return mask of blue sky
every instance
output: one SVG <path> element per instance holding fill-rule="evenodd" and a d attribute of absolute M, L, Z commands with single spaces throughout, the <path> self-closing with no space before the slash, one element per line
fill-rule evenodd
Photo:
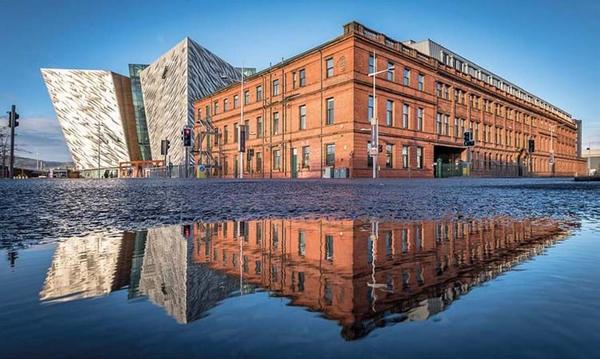
<path fill-rule="evenodd" d="M 127 63 L 150 63 L 184 37 L 189 36 L 230 63 L 261 69 L 286 57 L 292 56 L 341 34 L 343 24 L 355 20 L 398 40 L 430 38 L 561 108 L 584 121 L 584 145 L 600 146 L 600 1 L 362 1 L 237 1 L 147 0 L 143 1 L 113 0 L 0 0 L 0 107 L 2 115 L 14 103 L 22 117 L 17 145 L 25 155 L 51 160 L 69 160 L 69 155 L 39 70 L 44 67 L 104 69 L 127 74 Z M 3 127 L 7 120 L 0 120 Z"/>

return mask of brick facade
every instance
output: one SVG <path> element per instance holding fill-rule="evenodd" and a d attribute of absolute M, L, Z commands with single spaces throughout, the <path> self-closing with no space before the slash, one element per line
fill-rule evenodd
<path fill-rule="evenodd" d="M 381 74 L 376 79 L 377 114 L 382 151 L 377 158 L 379 177 L 433 177 L 435 160 L 452 163 L 469 160 L 469 150 L 463 146 L 463 131 L 471 128 L 477 144 L 471 149 L 472 169 L 484 174 L 487 169 L 519 164 L 535 175 L 571 175 L 585 172 L 585 162 L 577 157 L 577 123 L 569 117 L 520 98 L 447 65 L 414 49 L 367 29 L 355 22 L 344 26 L 344 34 L 333 40 L 273 66 L 246 79 L 243 86 L 249 98 L 244 107 L 244 121 L 249 127 L 245 148 L 255 151 L 250 161 L 244 154 L 244 176 L 259 178 L 319 178 L 327 168 L 346 169 L 350 177 L 370 177 L 372 172 L 367 150 L 371 135 L 369 116 L 369 97 L 372 93 L 369 58 L 375 50 L 378 71 L 394 64 L 393 75 Z M 211 174 L 226 177 L 236 176 L 238 152 L 236 128 L 240 121 L 241 94 L 239 82 L 195 102 L 197 150 L 204 154 L 202 159 L 196 153 L 196 163 L 206 163 L 211 156 L 220 167 Z M 218 131 L 218 135 L 203 136 L 203 120 L 211 123 Z M 534 138 L 536 150 L 532 155 L 528 150 L 528 141 Z M 549 162 L 553 146 L 555 155 L 554 169 Z M 260 87 L 263 98 L 257 98 Z M 417 118 L 422 110 L 422 122 Z M 409 111 L 404 119 L 404 108 Z M 387 107 L 391 106 L 391 119 Z"/>

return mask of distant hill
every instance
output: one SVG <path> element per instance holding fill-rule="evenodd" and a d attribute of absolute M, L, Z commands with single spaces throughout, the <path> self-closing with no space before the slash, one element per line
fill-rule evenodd
<path fill-rule="evenodd" d="M 20 157 L 16 156 L 15 159 L 15 168 L 31 169 L 35 171 L 37 162 L 36 159 L 33 159 L 24 157 Z M 62 168 L 69 167 L 73 167 L 74 164 L 71 162 L 49 161 L 40 161 L 43 169 Z M 8 163 L 8 158 L 7 161 Z"/>

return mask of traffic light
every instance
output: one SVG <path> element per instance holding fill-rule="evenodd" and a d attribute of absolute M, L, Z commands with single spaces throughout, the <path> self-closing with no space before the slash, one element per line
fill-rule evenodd
<path fill-rule="evenodd" d="M 383 145 L 379 144 L 381 145 L 378 145 L 378 152 L 381 153 L 383 152 Z"/>
<path fill-rule="evenodd" d="M 170 141 L 168 140 L 162 140 L 161 143 L 161 155 L 166 156 L 170 147 Z"/>
<path fill-rule="evenodd" d="M 191 237 L 192 230 L 192 226 L 188 224 L 182 226 L 182 234 L 185 239 L 190 239 Z"/>
<path fill-rule="evenodd" d="M 528 144 L 528 149 L 529 153 L 534 153 L 535 151 L 535 140 L 533 139 L 529 139 Z"/>
<path fill-rule="evenodd" d="M 469 130 L 470 131 L 465 131 L 463 135 L 463 142 L 465 147 L 473 146 L 475 145 L 475 141 L 473 139 L 473 133 Z"/>
<path fill-rule="evenodd" d="M 191 128 L 187 127 L 186 126 L 183 130 L 183 145 L 186 147 L 191 147 L 192 145 L 192 135 Z"/>
<path fill-rule="evenodd" d="M 17 121 L 20 117 L 18 113 L 13 108 L 12 110 L 7 112 L 9 116 L 8 117 L 8 127 L 12 127 L 13 121 L 14 123 L 14 127 L 18 127 L 19 126 L 19 122 Z"/>

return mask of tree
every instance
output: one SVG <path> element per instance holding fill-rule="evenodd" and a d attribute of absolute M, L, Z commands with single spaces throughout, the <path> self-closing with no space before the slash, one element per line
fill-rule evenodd
<path fill-rule="evenodd" d="M 4 126 L 0 126 L 0 178 L 5 178 L 7 175 L 7 165 L 6 161 L 7 159 L 10 136 L 8 131 L 8 127 Z"/>

